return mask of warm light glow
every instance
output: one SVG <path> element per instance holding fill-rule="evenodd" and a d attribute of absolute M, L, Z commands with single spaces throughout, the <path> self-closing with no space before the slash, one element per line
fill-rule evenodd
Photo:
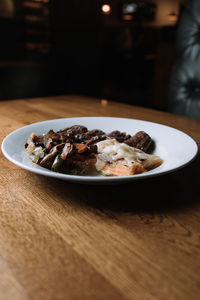
<path fill-rule="evenodd" d="M 124 15 L 122 16 L 123 20 L 128 21 L 129 21 L 133 20 L 133 16 L 131 15 Z"/>
<path fill-rule="evenodd" d="M 109 101 L 105 99 L 101 99 L 101 105 L 105 107 L 106 105 L 107 107 L 108 102 Z"/>
<path fill-rule="evenodd" d="M 102 8 L 102 12 L 105 14 L 110 14 L 111 12 L 111 6 L 108 4 L 103 4 L 101 10 Z"/>
<path fill-rule="evenodd" d="M 174 13 L 170 13 L 168 16 L 168 20 L 171 22 L 172 22 L 176 23 L 178 20 L 178 15 Z"/>
<path fill-rule="evenodd" d="M 32 1 L 39 2 L 48 3 L 50 1 L 48 0 L 34 0 Z"/>

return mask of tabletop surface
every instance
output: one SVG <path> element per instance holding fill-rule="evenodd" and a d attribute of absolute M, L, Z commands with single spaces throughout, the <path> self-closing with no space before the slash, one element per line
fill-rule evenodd
<path fill-rule="evenodd" d="M 63 181 L 31 173 L 16 166 L 8 161 L 1 153 L 0 158 L 0 268 L 0 300 L 51 299 L 78 299 L 82 300 L 95 299 L 113 300 L 134 299 L 200 299 L 200 195 L 199 191 L 200 165 L 199 155 L 190 165 L 172 174 L 126 184 L 110 186 L 83 185 Z M 12 131 L 25 125 L 45 120 L 68 117 L 99 116 L 126 117 L 150 121 L 172 126 L 190 135 L 200 147 L 200 121 L 159 111 L 108 101 L 73 95 L 6 101 L 0 101 L 0 142 Z"/>

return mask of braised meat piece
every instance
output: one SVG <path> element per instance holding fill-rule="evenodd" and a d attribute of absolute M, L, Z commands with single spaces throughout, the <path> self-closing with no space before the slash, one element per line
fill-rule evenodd
<path fill-rule="evenodd" d="M 92 137 L 97 136 L 105 135 L 105 132 L 101 131 L 103 130 L 96 129 L 94 129 L 87 132 L 88 137 Z"/>
<path fill-rule="evenodd" d="M 115 130 L 108 134 L 108 137 L 114 138 L 120 142 L 120 143 L 124 142 L 124 141 L 129 139 L 130 137 L 131 139 L 131 136 L 126 134 L 126 132 L 121 132 L 117 130 Z"/>
<path fill-rule="evenodd" d="M 125 143 L 130 146 L 133 147 L 137 148 L 145 152 L 147 152 L 151 145 L 152 141 L 151 137 L 146 133 L 144 131 L 140 131 L 135 134 L 135 135 L 124 141 L 124 143 Z"/>
<path fill-rule="evenodd" d="M 56 132 L 58 133 L 70 135 L 71 134 L 75 135 L 78 134 L 83 133 L 88 131 L 87 127 L 79 125 L 73 125 L 75 126 L 68 127 L 62 130 Z"/>
<path fill-rule="evenodd" d="M 92 153 L 96 154 L 97 152 L 97 145 L 93 144 L 89 145 L 88 144 L 87 149 L 88 153 Z"/>
<path fill-rule="evenodd" d="M 86 132 L 80 133 L 75 135 L 76 142 L 78 142 L 83 143 L 92 138 L 96 138 L 94 140 L 95 142 L 101 140 L 106 139 L 106 135 L 105 132 L 102 131 L 97 129 L 93 129 L 95 130 L 91 130 Z"/>
<path fill-rule="evenodd" d="M 75 142 L 76 141 L 75 136 L 76 134 L 80 134 L 88 131 L 87 128 L 87 127 L 79 125 L 73 125 L 75 126 L 68 127 L 62 130 L 57 131 L 56 133 L 59 137 L 60 142 L 65 143 L 71 143 L 71 144 Z"/>

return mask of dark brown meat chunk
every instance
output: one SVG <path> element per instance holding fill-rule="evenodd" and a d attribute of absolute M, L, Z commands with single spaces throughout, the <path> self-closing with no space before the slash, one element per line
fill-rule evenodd
<path fill-rule="evenodd" d="M 75 125 L 64 129 L 57 132 L 58 133 L 69 135 L 74 135 L 86 132 L 88 131 L 87 127 L 79 125 Z"/>
<path fill-rule="evenodd" d="M 73 134 L 60 134 L 60 142 L 63 143 L 69 143 L 73 144 L 75 142 L 75 138 Z"/>
<path fill-rule="evenodd" d="M 120 143 L 124 142 L 124 141 L 129 139 L 130 137 L 131 139 L 131 136 L 126 134 L 125 132 L 121 132 L 117 130 L 115 130 L 108 134 L 108 137 L 114 138 L 120 142 Z"/>
<path fill-rule="evenodd" d="M 87 128 L 84 126 L 79 125 L 75 125 L 68 128 L 66 128 L 63 130 L 58 131 L 57 133 L 60 137 L 60 141 L 66 143 L 72 143 L 76 142 L 76 135 L 83 134 L 86 132 L 87 132 Z"/>
<path fill-rule="evenodd" d="M 152 141 L 151 137 L 146 133 L 144 131 L 140 131 L 135 134 L 135 135 L 124 141 L 124 143 L 128 144 L 128 145 L 139 149 L 145 152 L 147 152 L 151 145 Z"/>
<path fill-rule="evenodd" d="M 55 133 L 51 135 L 50 138 L 51 138 L 53 142 L 58 143 L 60 142 L 60 135 L 57 133 Z"/>
<path fill-rule="evenodd" d="M 97 129 L 93 129 L 95 130 L 91 130 L 83 133 L 77 134 L 75 136 L 76 142 L 84 143 L 86 141 L 94 137 L 96 142 L 98 139 L 98 141 L 106 138 L 106 136 L 105 132 L 102 131 Z"/>
<path fill-rule="evenodd" d="M 105 135 L 105 131 L 104 133 L 103 131 L 98 129 L 93 129 L 95 130 L 91 130 L 87 132 L 88 137 L 92 137 L 97 136 Z"/>
<path fill-rule="evenodd" d="M 97 151 L 97 145 L 93 144 L 87 146 L 88 153 L 95 153 L 96 155 Z"/>

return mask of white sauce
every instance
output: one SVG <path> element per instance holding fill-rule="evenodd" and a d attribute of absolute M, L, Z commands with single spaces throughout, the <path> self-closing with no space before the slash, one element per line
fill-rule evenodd
<path fill-rule="evenodd" d="M 158 156 L 152 155 L 153 154 L 148 154 L 139 149 L 130 146 L 124 143 L 120 143 L 115 139 L 109 139 L 107 140 L 101 141 L 97 143 L 97 148 L 98 156 L 101 161 L 101 165 L 103 162 L 115 162 L 119 160 L 123 161 L 125 164 L 130 165 L 134 162 L 134 163 L 138 163 L 142 164 L 145 169 L 151 169 L 158 166 L 162 163 L 162 159 Z M 98 164 L 101 168 L 99 161 Z"/>
<path fill-rule="evenodd" d="M 115 139 L 109 139 L 97 143 L 97 150 L 100 157 L 105 160 L 111 162 L 116 161 L 122 159 L 126 160 L 128 162 L 134 161 L 137 162 L 141 159 L 145 159 L 147 158 L 147 154 L 140 150 L 136 148 L 131 147 L 128 145 L 124 143 L 120 143 Z"/>

